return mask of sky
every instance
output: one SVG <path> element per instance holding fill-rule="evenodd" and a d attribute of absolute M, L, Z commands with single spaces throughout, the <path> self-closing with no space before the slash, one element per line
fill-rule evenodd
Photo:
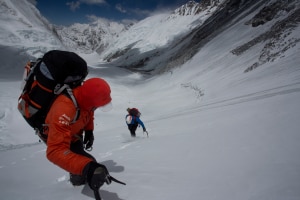
<path fill-rule="evenodd" d="M 97 18 L 104 18 L 116 21 L 131 20 L 138 20 L 138 21 L 155 13 L 168 10 L 173 10 L 188 2 L 188 0 L 146 0 L 142 1 L 136 0 L 75 0 L 37 0 L 37 7 L 43 16 L 47 18 L 52 24 L 69 26 L 76 22 L 81 23 L 87 23 Z"/>

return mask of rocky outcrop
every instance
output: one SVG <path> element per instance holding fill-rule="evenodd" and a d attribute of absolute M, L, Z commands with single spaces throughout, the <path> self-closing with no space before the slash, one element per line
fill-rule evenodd
<path fill-rule="evenodd" d="M 246 1 L 242 0 L 226 0 L 221 4 L 217 6 L 217 11 L 212 15 L 201 25 L 192 31 L 187 35 L 183 38 L 182 38 L 170 48 L 175 49 L 179 46 L 180 50 L 176 52 L 174 52 L 174 56 L 170 57 L 168 63 L 167 61 L 166 66 L 161 69 L 161 72 L 167 71 L 174 67 L 181 65 L 195 55 L 199 50 L 203 46 L 209 41 L 224 30 L 232 21 L 236 17 L 243 12 L 254 6 L 253 10 L 254 9 L 264 4 L 264 0 L 250 0 Z M 209 4 L 205 0 L 204 3 Z"/>
<path fill-rule="evenodd" d="M 243 72 L 249 72 L 253 70 L 267 62 L 272 62 L 277 59 L 284 55 L 287 50 L 295 46 L 300 41 L 299 37 L 291 37 L 290 35 L 300 22 L 300 9 L 295 6 L 296 1 L 281 1 L 279 0 L 263 7 L 251 20 L 245 24 L 255 27 L 262 25 L 278 18 L 277 22 L 264 32 L 251 40 L 242 45 L 237 47 L 231 51 L 235 55 L 239 56 L 241 55 L 256 45 L 264 43 L 264 45 L 260 52 L 258 59 L 250 66 L 248 66 Z"/>
<path fill-rule="evenodd" d="M 252 25 L 254 27 L 265 24 L 267 22 L 272 20 L 279 12 L 283 12 L 287 13 L 291 11 L 294 7 L 293 3 L 291 6 L 291 2 L 293 1 L 283 1 L 279 0 L 275 2 L 262 8 L 248 23 Z"/>

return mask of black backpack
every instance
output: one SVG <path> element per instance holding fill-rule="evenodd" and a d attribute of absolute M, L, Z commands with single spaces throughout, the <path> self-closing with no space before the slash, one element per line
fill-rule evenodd
<path fill-rule="evenodd" d="M 47 137 L 44 134 L 46 116 L 55 98 L 60 94 L 64 94 L 70 98 L 71 98 L 77 110 L 76 116 L 74 118 L 73 122 L 77 121 L 79 114 L 79 109 L 75 98 L 73 94 L 72 89 L 80 85 L 88 74 L 87 63 L 78 55 L 72 52 L 53 50 L 44 54 L 44 56 L 34 61 L 28 62 L 25 67 L 24 80 L 24 87 L 18 101 L 18 109 L 27 122 L 36 132 L 46 144 Z"/>

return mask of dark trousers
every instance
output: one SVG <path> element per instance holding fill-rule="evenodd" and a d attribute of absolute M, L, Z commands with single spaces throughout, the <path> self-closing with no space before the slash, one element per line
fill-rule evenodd
<path fill-rule="evenodd" d="M 81 154 L 80 155 L 93 159 L 96 163 L 96 160 L 91 154 L 87 153 L 84 149 L 83 142 L 81 140 L 77 140 L 76 142 L 71 143 L 70 148 L 71 151 L 77 154 Z"/>
<path fill-rule="evenodd" d="M 97 162 L 95 158 L 90 154 L 85 151 L 84 148 L 82 140 L 78 140 L 78 141 L 71 143 L 70 148 L 71 151 L 75 153 L 92 159 L 96 162 Z M 70 182 L 75 186 L 77 186 L 82 185 L 86 183 L 86 179 L 85 175 L 81 175 L 71 174 L 70 172 Z"/>
<path fill-rule="evenodd" d="M 135 132 L 138 126 L 138 124 L 130 124 L 129 123 L 128 128 L 132 137 L 136 137 L 136 133 Z"/>

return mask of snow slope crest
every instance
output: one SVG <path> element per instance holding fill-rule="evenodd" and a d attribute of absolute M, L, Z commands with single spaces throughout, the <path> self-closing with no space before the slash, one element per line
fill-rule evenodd
<path fill-rule="evenodd" d="M 221 0 L 210 1 L 212 0 L 203 0 L 198 3 L 194 1 L 190 1 L 187 3 L 178 8 L 173 11 L 171 16 L 169 17 L 180 16 L 197 15 L 206 10 L 209 8 L 215 8 L 219 6 L 225 0 L 219 1 Z"/>

